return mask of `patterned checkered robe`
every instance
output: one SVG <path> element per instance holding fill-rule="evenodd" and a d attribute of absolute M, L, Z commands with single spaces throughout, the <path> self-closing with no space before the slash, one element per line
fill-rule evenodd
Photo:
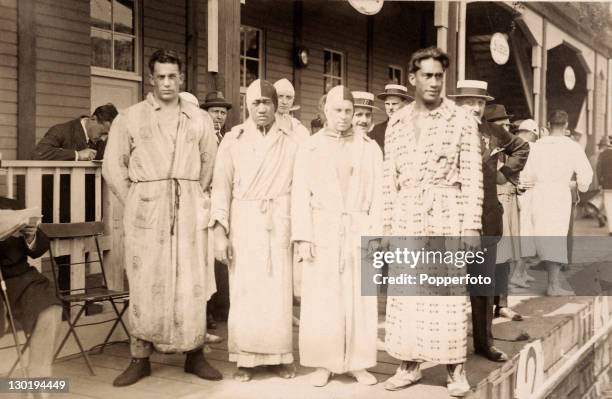
<path fill-rule="evenodd" d="M 161 108 L 150 92 L 147 99 L 120 113 L 111 127 L 103 165 L 103 175 L 109 187 L 124 205 L 125 265 L 130 286 L 130 332 L 132 336 L 152 342 L 159 351 L 171 352 L 195 349 L 204 343 L 206 324 L 206 302 L 214 290 L 213 265 L 208 266 L 206 260 L 207 228 L 209 216 L 210 200 L 205 191 L 211 182 L 216 145 L 212 121 L 206 113 L 191 104 L 181 101 L 176 133 L 162 129 L 159 117 Z"/>
<path fill-rule="evenodd" d="M 420 126 L 416 126 L 414 103 L 403 108 L 390 120 L 385 139 L 384 180 L 384 231 L 386 235 L 405 236 L 460 236 L 465 229 L 480 230 L 483 198 L 482 165 L 479 135 L 475 119 L 446 98 L 440 106 L 422 116 Z M 386 322 L 386 346 L 389 354 L 399 359 L 410 361 L 430 361 L 443 364 L 464 363 L 467 353 L 467 297 L 464 287 L 452 290 L 430 286 L 419 286 L 416 292 L 425 296 L 403 296 L 389 286 Z M 466 270 L 450 265 L 417 265 L 413 270 L 397 264 L 391 264 L 389 275 L 402 273 L 415 274 L 425 273 L 438 276 L 463 276 Z M 416 129 L 420 130 L 418 143 L 415 136 Z"/>
<path fill-rule="evenodd" d="M 335 373 L 342 373 L 376 366 L 377 312 L 377 296 L 363 296 L 361 291 L 362 261 L 367 248 L 362 248 L 361 236 L 380 235 L 382 228 L 382 153 L 376 142 L 360 133 L 349 139 L 339 139 L 328 135 L 325 128 L 312 136 L 304 143 L 297 155 L 292 194 L 292 236 L 294 241 L 308 241 L 314 245 L 316 254 L 312 261 L 304 262 L 303 269 L 299 340 L 300 364 L 310 367 L 323 367 Z M 336 166 L 337 162 L 342 163 L 341 169 Z M 337 140 L 348 140 L 343 143 Z"/>
<path fill-rule="evenodd" d="M 213 178 L 211 224 L 220 223 L 229 234 L 233 255 L 229 270 L 230 306 L 228 321 L 228 340 L 229 360 L 236 362 L 239 367 L 254 367 L 258 365 L 293 363 L 292 346 L 292 263 L 290 211 L 290 196 L 295 157 L 299 142 L 305 138 L 275 122 L 264 137 L 250 117 L 244 124 L 234 127 L 223 139 L 220 146 Z"/>

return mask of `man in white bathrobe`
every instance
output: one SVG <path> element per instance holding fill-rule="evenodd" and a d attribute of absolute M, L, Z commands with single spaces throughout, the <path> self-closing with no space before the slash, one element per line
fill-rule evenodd
<path fill-rule="evenodd" d="M 575 173 L 577 188 L 582 192 L 587 191 L 592 180 L 593 172 L 587 157 L 580 145 L 565 135 L 568 124 L 568 114 L 560 109 L 552 112 L 549 120 L 550 130 L 550 135 L 540 139 L 531 151 L 525 168 L 521 174 L 521 181 L 526 188 L 533 188 L 532 206 L 533 214 L 534 234 L 536 238 L 536 248 L 539 258 L 546 263 L 549 274 L 547 290 L 547 295 L 554 296 L 573 295 L 574 293 L 563 288 L 561 283 L 563 279 L 560 274 L 561 264 L 568 264 L 567 238 L 572 210 L 572 195 L 570 189 L 570 183 Z"/>
<path fill-rule="evenodd" d="M 325 107 L 326 127 L 305 141 L 297 153 L 292 192 L 292 238 L 297 247 L 298 257 L 304 260 L 302 284 L 302 303 L 299 341 L 300 363 L 305 366 L 318 368 L 311 376 L 313 386 L 326 386 L 331 373 L 350 373 L 359 383 L 371 385 L 377 382 L 375 377 L 365 369 L 376 365 L 377 309 L 377 296 L 363 296 L 361 292 L 361 262 L 367 248 L 361 249 L 361 236 L 378 235 L 382 229 L 382 152 L 376 143 L 364 134 L 356 134 L 351 126 L 353 111 L 353 95 L 343 86 L 337 86 L 328 93 Z M 370 242 L 371 249 L 380 243 L 376 240 Z"/>
<path fill-rule="evenodd" d="M 276 90 L 269 82 L 257 79 L 249 87 L 245 96 L 250 117 L 242 124 L 234 127 L 222 140 L 217 157 L 220 162 L 216 165 L 213 178 L 211 224 L 214 230 L 215 258 L 229 266 L 230 304 L 228 323 L 228 340 L 229 360 L 237 363 L 236 380 L 245 382 L 251 380 L 255 366 L 267 365 L 282 378 L 294 378 L 292 338 L 292 263 L 290 211 L 291 188 L 294 162 L 299 143 L 304 137 L 280 125 L 275 118 L 275 111 L 278 104 Z"/>

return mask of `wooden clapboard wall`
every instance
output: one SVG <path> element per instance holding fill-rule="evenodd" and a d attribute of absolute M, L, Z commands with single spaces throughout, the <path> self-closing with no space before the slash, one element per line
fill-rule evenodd
<path fill-rule="evenodd" d="M 17 92 L 17 65 L 18 61 L 17 54 L 17 0 L 0 0 L 0 149 L 3 159 L 16 159 L 17 155 L 17 103 L 18 99 Z"/>
<path fill-rule="evenodd" d="M 173 50 L 177 52 L 185 62 L 186 58 L 186 0 L 177 0 L 173 1 L 161 0 L 148 0 L 143 2 L 144 6 L 142 19 L 143 23 L 143 94 L 146 95 L 151 89 L 148 79 L 148 61 L 150 57 L 157 49 L 162 48 Z"/>
<path fill-rule="evenodd" d="M 84 115 L 88 115 L 90 111 L 90 95 L 91 91 L 90 64 L 91 51 L 90 44 L 90 7 L 88 1 L 59 0 L 36 0 L 36 50 L 35 54 L 36 72 L 36 142 L 40 139 L 51 126 Z"/>

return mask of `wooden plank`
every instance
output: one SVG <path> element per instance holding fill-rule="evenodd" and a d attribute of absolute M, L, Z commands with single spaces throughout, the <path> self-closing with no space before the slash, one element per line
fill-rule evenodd
<path fill-rule="evenodd" d="M 53 178 L 53 188 L 52 211 L 53 212 L 52 219 L 52 223 L 59 223 L 60 219 L 60 186 L 61 172 L 60 168 L 55 168 Z"/>
<path fill-rule="evenodd" d="M 14 199 L 15 198 L 14 193 L 14 186 L 15 182 L 14 180 L 13 169 L 9 168 L 7 172 L 6 184 L 7 190 L 7 197 L 10 198 Z"/>
<path fill-rule="evenodd" d="M 71 197 L 70 218 L 72 223 L 77 222 L 85 222 L 85 206 L 84 202 L 85 196 L 85 170 L 81 168 L 75 168 L 71 174 Z"/>
<path fill-rule="evenodd" d="M 35 119 L 31 116 L 36 115 L 36 97 L 32 94 L 36 92 L 36 63 L 34 62 L 36 55 L 36 31 L 35 2 L 31 1 L 19 1 L 18 6 L 18 100 L 18 121 L 19 131 L 17 149 L 19 158 L 25 159 L 29 157 L 35 145 Z"/>
<path fill-rule="evenodd" d="M 81 44 L 73 43 L 69 46 L 67 46 L 60 40 L 54 38 L 42 37 L 37 37 L 37 44 L 38 48 L 52 49 L 65 52 L 67 54 L 90 54 L 91 49 L 89 44 Z"/>

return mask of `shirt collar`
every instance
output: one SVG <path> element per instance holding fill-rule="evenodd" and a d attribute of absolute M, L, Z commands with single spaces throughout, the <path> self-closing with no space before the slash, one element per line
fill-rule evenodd
<path fill-rule="evenodd" d="M 89 143 L 90 140 L 88 135 L 86 125 L 86 120 L 89 118 L 86 116 L 84 116 L 80 118 L 80 123 L 83 129 L 85 137 L 86 143 Z"/>
<path fill-rule="evenodd" d="M 454 102 L 442 96 L 442 101 L 440 105 L 433 110 L 429 110 L 423 114 L 425 117 L 435 119 L 441 118 L 448 119 L 452 117 L 454 113 L 453 106 L 456 106 Z M 409 113 L 411 114 L 415 112 L 415 102 L 412 102 L 397 112 L 406 109 L 405 113 Z"/>
<path fill-rule="evenodd" d="M 199 109 L 193 105 L 182 100 L 181 100 L 179 96 L 179 106 L 180 112 L 184 114 L 191 119 L 195 110 Z M 153 93 L 154 92 L 148 92 L 146 99 L 147 103 L 156 111 L 160 110 L 161 106 L 159 102 Z"/>

